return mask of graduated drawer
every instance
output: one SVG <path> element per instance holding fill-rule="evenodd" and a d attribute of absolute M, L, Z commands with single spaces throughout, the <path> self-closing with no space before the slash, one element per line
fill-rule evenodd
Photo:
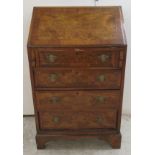
<path fill-rule="evenodd" d="M 82 112 L 76 111 L 77 112 L 71 111 L 59 111 L 43 112 L 39 112 L 40 124 L 40 128 L 43 129 L 87 129 L 92 128 L 90 129 L 103 128 L 116 128 L 116 124 L 117 112 L 115 109 L 105 109 L 107 110 L 97 111 Z"/>
<path fill-rule="evenodd" d="M 118 89 L 120 88 L 121 80 L 121 71 L 119 70 L 114 70 L 94 69 L 79 69 L 61 68 L 57 69 L 45 68 L 38 68 L 34 70 L 35 80 L 35 86 L 38 88 L 86 88 L 91 88 L 114 89 Z"/>
<path fill-rule="evenodd" d="M 117 108 L 119 107 L 120 99 L 120 91 L 98 91 L 95 90 L 91 91 L 48 91 L 44 92 L 44 91 L 39 92 L 35 92 L 36 98 L 36 106 L 39 111 L 49 111 L 53 109 L 78 110 L 100 109 L 109 107 L 110 108 Z"/>
<path fill-rule="evenodd" d="M 119 61 L 120 49 L 114 48 L 54 48 L 56 49 L 50 48 L 39 48 L 38 50 L 37 48 L 38 59 L 37 64 L 38 62 L 38 66 L 45 67 L 43 66 L 58 67 L 83 67 L 81 66 L 90 67 L 118 67 L 119 65 Z"/>

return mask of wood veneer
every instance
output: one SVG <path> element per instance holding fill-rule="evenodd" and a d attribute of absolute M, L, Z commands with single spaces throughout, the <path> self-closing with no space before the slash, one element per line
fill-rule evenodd
<path fill-rule="evenodd" d="M 55 139 L 76 139 L 86 137 L 93 137 L 105 140 L 114 148 L 120 148 L 121 144 L 121 135 L 120 130 L 124 80 L 125 66 L 127 45 L 125 35 L 123 24 L 123 19 L 121 7 L 115 7 L 35 7 L 33 11 L 28 42 L 27 46 L 28 50 L 28 54 L 33 98 L 37 133 L 36 138 L 37 148 L 41 149 L 45 148 L 45 144 L 49 141 Z"/>

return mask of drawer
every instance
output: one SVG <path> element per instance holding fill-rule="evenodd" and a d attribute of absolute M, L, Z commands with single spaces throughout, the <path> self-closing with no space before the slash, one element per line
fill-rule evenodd
<path fill-rule="evenodd" d="M 120 91 L 98 91 L 95 90 L 91 91 L 49 91 L 43 92 L 45 91 L 40 92 L 40 91 L 35 93 L 36 97 L 36 106 L 39 111 L 50 111 L 53 109 L 77 110 L 81 110 L 98 109 L 99 110 L 103 108 L 117 108 L 119 107 L 120 99 Z"/>
<path fill-rule="evenodd" d="M 115 48 L 114 49 L 108 48 L 60 48 L 56 49 L 46 48 L 42 48 L 37 50 L 38 58 L 38 66 L 45 67 L 43 66 L 58 67 L 83 67 L 81 66 L 90 67 L 118 67 L 119 65 L 119 49 Z"/>
<path fill-rule="evenodd" d="M 39 112 L 40 124 L 40 128 L 43 129 L 84 129 L 109 128 L 116 128 L 116 124 L 117 112 L 115 109 L 108 109 L 103 111 L 99 111 L 93 112 L 95 111 L 83 112 L 64 111 L 59 111 L 43 112 Z"/>
<path fill-rule="evenodd" d="M 67 68 L 61 69 L 42 68 L 38 68 L 36 69 L 35 70 L 35 86 L 38 88 L 81 88 L 88 89 L 86 88 L 114 89 L 118 89 L 120 88 L 121 80 L 121 71 L 119 70 L 114 70 L 94 69 L 71 69 Z"/>

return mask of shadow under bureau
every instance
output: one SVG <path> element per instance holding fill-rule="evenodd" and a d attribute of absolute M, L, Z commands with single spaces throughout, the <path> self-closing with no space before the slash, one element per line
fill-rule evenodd
<path fill-rule="evenodd" d="M 126 55 L 127 46 L 125 36 L 123 25 L 123 19 L 121 7 L 34 7 L 33 12 L 28 42 L 28 54 L 30 70 L 33 98 L 35 113 L 36 126 L 37 130 L 36 141 L 38 149 L 42 149 L 45 148 L 45 144 L 51 140 L 58 139 L 76 139 L 86 137 L 96 137 L 107 141 L 114 148 L 120 148 L 121 144 L 121 135 L 120 131 L 124 78 Z"/>

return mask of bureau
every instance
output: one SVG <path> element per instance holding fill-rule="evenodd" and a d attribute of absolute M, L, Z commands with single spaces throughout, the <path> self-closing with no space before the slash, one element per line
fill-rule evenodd
<path fill-rule="evenodd" d="M 123 24 L 123 19 L 121 7 L 114 6 L 116 7 L 35 7 L 33 11 L 27 47 L 28 53 L 32 90 L 35 113 L 36 128 L 37 130 L 36 138 L 37 148 L 42 150 L 49 141 L 57 139 L 65 139 L 92 138 L 92 137 L 107 141 L 113 148 L 120 148 L 121 144 L 121 135 L 120 130 L 123 92 L 126 54 L 127 46 Z"/>

